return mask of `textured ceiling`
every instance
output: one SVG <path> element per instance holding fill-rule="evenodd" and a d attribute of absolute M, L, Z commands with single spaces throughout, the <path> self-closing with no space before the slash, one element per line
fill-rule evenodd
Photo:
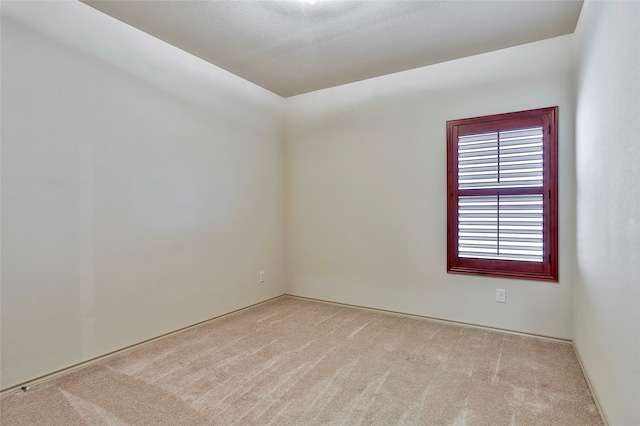
<path fill-rule="evenodd" d="M 391 73 L 572 33 L 579 17 L 582 1 L 555 0 L 543 1 L 339 1 L 319 0 L 313 5 L 301 0 L 282 1 L 84 1 L 89 5 L 120 20 L 284 97 Z"/>

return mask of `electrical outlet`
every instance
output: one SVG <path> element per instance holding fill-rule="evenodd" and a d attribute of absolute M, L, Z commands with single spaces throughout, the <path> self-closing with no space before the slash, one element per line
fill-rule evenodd
<path fill-rule="evenodd" d="M 262 270 L 259 274 L 259 282 L 261 283 L 265 282 L 265 272 L 263 271 Z"/>
<path fill-rule="evenodd" d="M 506 303 L 506 290 L 504 289 L 496 289 L 496 302 L 505 303 Z"/>

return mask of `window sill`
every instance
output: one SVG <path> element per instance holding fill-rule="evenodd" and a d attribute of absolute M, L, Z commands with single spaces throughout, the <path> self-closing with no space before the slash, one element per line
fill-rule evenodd
<path fill-rule="evenodd" d="M 531 280 L 553 282 L 557 283 L 559 278 L 550 274 L 538 273 L 532 273 L 509 271 L 491 270 L 478 268 L 464 267 L 457 266 L 449 268 L 447 272 L 454 274 L 471 275 L 492 277 L 505 278 Z"/>

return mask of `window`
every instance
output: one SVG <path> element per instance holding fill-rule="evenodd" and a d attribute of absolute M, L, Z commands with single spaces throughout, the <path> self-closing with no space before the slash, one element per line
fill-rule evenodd
<path fill-rule="evenodd" d="M 540 280 L 558 282 L 557 131 L 557 107 L 450 121 L 447 122 L 448 192 L 448 259 L 447 272 Z"/>

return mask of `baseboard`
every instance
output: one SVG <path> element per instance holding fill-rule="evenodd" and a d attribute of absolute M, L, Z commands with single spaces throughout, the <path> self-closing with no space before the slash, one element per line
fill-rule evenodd
<path fill-rule="evenodd" d="M 529 337 L 566 344 L 572 344 L 572 340 L 555 337 L 523 332 L 495 327 L 487 326 L 440 318 L 402 312 L 345 303 L 326 300 L 309 297 L 293 295 L 286 293 L 284 296 L 323 303 L 360 309 L 376 312 L 378 312 L 431 321 L 440 323 L 480 329 L 527 337 Z"/>
<path fill-rule="evenodd" d="M 199 327 L 221 318 L 230 316 L 254 307 L 274 300 L 286 296 L 283 294 L 268 299 L 198 322 L 190 325 L 143 341 L 90 359 L 73 365 L 29 380 L 9 387 L 5 389 L 0 390 L 0 397 L 15 392 L 23 390 L 23 388 L 34 386 L 91 365 L 104 362 L 113 357 L 133 350 L 184 331 Z"/>
<path fill-rule="evenodd" d="M 594 386 L 586 368 L 584 362 L 580 353 L 577 347 L 573 341 L 572 346 L 586 382 L 590 391 L 597 409 L 603 422 L 605 426 L 609 426 L 611 424 L 608 419 L 598 397 Z"/>

